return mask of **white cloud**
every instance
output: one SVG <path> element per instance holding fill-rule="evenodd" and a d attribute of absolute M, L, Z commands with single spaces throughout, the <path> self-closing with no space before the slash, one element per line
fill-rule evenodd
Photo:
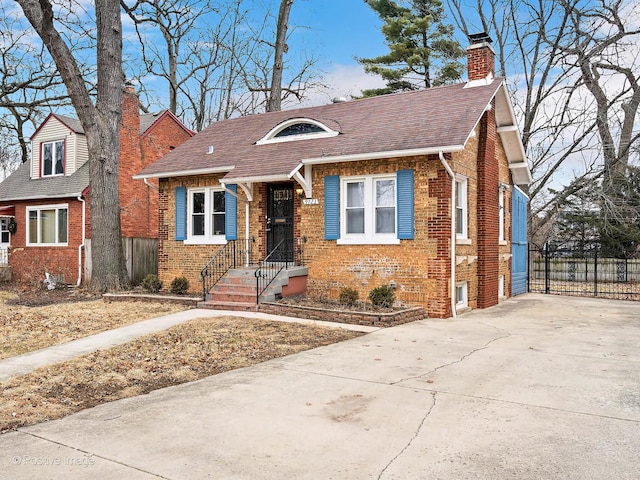
<path fill-rule="evenodd" d="M 363 89 L 378 88 L 385 87 L 385 82 L 378 76 L 367 74 L 361 65 L 348 65 L 334 64 L 329 72 L 324 76 L 323 83 L 325 87 L 311 92 L 305 100 L 299 106 L 310 106 L 326 104 L 331 102 L 333 98 L 360 96 Z"/>

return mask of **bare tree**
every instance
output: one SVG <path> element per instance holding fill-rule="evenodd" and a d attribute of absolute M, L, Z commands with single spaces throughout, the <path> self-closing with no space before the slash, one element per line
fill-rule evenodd
<path fill-rule="evenodd" d="M 281 0 L 279 10 L 276 27 L 276 35 L 274 49 L 274 57 L 270 89 L 266 107 L 266 112 L 277 111 L 281 110 L 282 96 L 282 86 L 284 53 L 288 51 L 288 47 L 286 41 L 289 18 L 293 0 Z"/>
<path fill-rule="evenodd" d="M 125 0 L 121 0 L 120 4 L 135 24 L 142 48 L 142 56 L 148 72 L 166 79 L 169 87 L 169 110 L 176 115 L 178 107 L 178 94 L 181 86 L 188 78 L 179 73 L 179 68 L 195 53 L 191 48 L 185 60 L 180 54 L 184 44 L 198 37 L 196 22 L 214 10 L 209 1 L 193 0 L 137 0 L 132 4 L 128 4 Z M 157 47 L 154 41 L 146 41 L 147 31 L 140 28 L 146 25 L 150 25 L 159 29 L 164 42 L 164 50 Z"/>
<path fill-rule="evenodd" d="M 20 154 L 18 149 L 8 141 L 10 137 L 0 137 L 0 182 L 17 169 L 20 164 Z"/>
<path fill-rule="evenodd" d="M 97 84 L 95 105 L 78 63 L 68 44 L 58 29 L 52 3 L 48 0 L 15 0 L 22 8 L 25 15 L 53 58 L 66 87 L 87 138 L 89 157 L 92 254 L 92 286 L 99 291 L 120 288 L 128 283 L 122 247 L 118 187 L 118 175 L 120 144 L 119 138 L 122 112 L 122 93 L 124 78 L 122 63 L 122 28 L 119 3 L 108 0 L 95 0 L 95 9 Z"/>
<path fill-rule="evenodd" d="M 636 7 L 635 12 L 621 0 L 608 1 L 600 0 L 585 8 L 578 0 L 560 0 L 569 22 L 570 29 L 561 48 L 567 62 L 579 70 L 581 84 L 590 92 L 596 103 L 595 121 L 602 146 L 603 166 L 603 186 L 606 192 L 614 192 L 616 183 L 625 179 L 632 147 L 640 138 L 640 129 L 635 128 L 640 104 L 640 65 L 638 61 L 640 36 L 640 28 L 627 28 L 626 22 L 633 26 L 628 17 L 640 19 L 640 8 Z"/>
<path fill-rule="evenodd" d="M 35 128 L 42 119 L 46 110 L 57 107 L 70 105 L 70 100 L 55 66 L 42 46 L 34 45 L 28 31 L 28 24 L 14 15 L 3 2 L 0 6 L 0 131 L 4 140 L 8 137 L 13 139 L 10 144 L 16 143 L 19 148 L 22 163 L 28 161 L 29 145 L 27 134 L 28 130 Z"/>
<path fill-rule="evenodd" d="M 467 34 L 479 28 L 489 32 L 496 41 L 498 69 L 503 76 L 510 72 L 509 90 L 522 127 L 522 138 L 532 169 L 534 180 L 528 192 L 531 199 L 530 228 L 533 234 L 542 225 L 552 220 L 570 197 L 585 187 L 596 185 L 603 173 L 601 157 L 606 147 L 615 143 L 602 136 L 603 124 L 615 117 L 614 111 L 637 110 L 637 102 L 630 93 L 637 87 L 637 78 L 632 75 L 638 68 L 637 57 L 623 73 L 625 60 L 620 54 L 629 38 L 638 32 L 625 31 L 623 18 L 618 13 L 623 7 L 623 1 L 606 2 L 599 0 L 595 6 L 578 0 L 541 0 L 537 2 L 522 0 L 481 0 L 472 4 L 459 0 L 448 0 L 458 26 Z M 603 87 L 605 78 L 610 80 L 614 74 L 627 76 L 627 88 L 614 92 Z M 637 138 L 621 135 L 619 139 L 628 146 L 618 151 L 625 153 Z M 599 93 L 598 112 L 592 108 L 594 95 Z M 471 26 L 469 19 L 475 17 L 479 23 Z M 616 127 L 615 131 L 621 134 L 624 129 Z M 607 63 L 608 74 L 603 73 Z M 619 52 L 616 59 L 612 52 Z M 616 162 L 605 160 L 605 164 Z"/>
<path fill-rule="evenodd" d="M 299 101 L 303 100 L 307 92 L 315 88 L 323 87 L 317 67 L 317 61 L 315 57 L 304 52 L 299 52 L 299 58 L 289 57 L 285 63 L 284 55 L 289 52 L 287 41 L 289 36 L 297 27 L 290 29 L 288 22 L 293 0 L 281 0 L 278 16 L 276 20 L 275 43 L 264 30 L 254 33 L 254 39 L 262 48 L 255 49 L 252 54 L 251 60 L 247 65 L 244 72 L 245 80 L 249 93 L 243 100 L 245 110 L 259 111 L 262 107 L 266 111 L 276 111 L 281 109 L 283 103 L 292 100 Z"/>

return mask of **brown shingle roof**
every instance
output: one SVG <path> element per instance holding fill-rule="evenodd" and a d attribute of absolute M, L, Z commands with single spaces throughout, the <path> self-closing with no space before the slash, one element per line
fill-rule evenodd
<path fill-rule="evenodd" d="M 229 166 L 234 168 L 225 177 L 234 179 L 285 176 L 293 171 L 303 159 L 409 150 L 463 147 L 487 107 L 502 84 L 502 79 L 496 79 L 490 84 L 466 89 L 463 84 L 382 96 L 314 107 L 247 116 L 214 123 L 141 172 L 142 177 L 166 177 L 217 169 Z M 269 131 L 281 123 L 292 118 L 311 118 L 340 133 L 335 137 L 256 145 Z M 214 146 L 214 153 L 208 154 L 209 146 Z"/>

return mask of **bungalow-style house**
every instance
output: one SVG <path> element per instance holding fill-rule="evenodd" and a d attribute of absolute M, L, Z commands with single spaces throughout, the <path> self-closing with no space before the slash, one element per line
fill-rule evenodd
<path fill-rule="evenodd" d="M 81 284 L 90 274 L 89 254 L 90 236 L 89 168 L 87 142 L 82 126 L 77 119 L 52 113 L 44 121 L 31 137 L 31 158 L 0 184 L 0 262 L 10 269 L 13 279 L 20 282 L 43 282 L 47 273 L 67 283 Z M 120 135 L 119 191 L 123 239 L 158 239 L 158 194 L 152 183 L 132 179 L 133 175 L 152 163 L 195 134 L 168 111 L 156 114 L 140 114 L 139 100 L 131 87 L 126 87 L 123 96 L 123 111 Z"/>
<path fill-rule="evenodd" d="M 136 178 L 159 181 L 160 197 L 159 277 L 166 285 L 176 276 L 187 276 L 193 292 L 201 291 L 206 300 L 228 309 L 232 300 L 256 304 L 257 297 L 273 298 L 273 292 L 262 288 L 278 273 L 276 295 L 304 292 L 337 298 L 342 287 L 355 288 L 364 300 L 372 288 L 387 284 L 395 288 L 398 301 L 425 306 L 430 317 L 447 317 L 464 308 L 485 308 L 521 290 L 526 277 L 526 262 L 519 252 L 526 251 L 526 197 L 518 187 L 532 181 L 504 80 L 494 77 L 494 52 L 485 36 L 468 48 L 468 83 L 329 104 L 322 106 L 248 116 L 216 122 L 138 174 Z M 262 264 L 260 270 L 243 272 L 258 289 L 239 285 L 233 278 L 243 276 L 241 267 Z"/>

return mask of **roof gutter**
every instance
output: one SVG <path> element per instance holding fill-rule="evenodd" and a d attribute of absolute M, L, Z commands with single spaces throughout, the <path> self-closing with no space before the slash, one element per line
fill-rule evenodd
<path fill-rule="evenodd" d="M 451 145 L 453 146 L 435 147 L 414 149 L 402 150 L 397 150 L 363 153 L 310 158 L 301 160 L 301 165 L 308 165 L 344 162 L 390 158 L 429 155 L 433 155 L 445 153 L 459 152 L 464 150 L 464 145 Z"/>
<path fill-rule="evenodd" d="M 452 317 L 455 318 L 457 317 L 455 296 L 456 290 L 456 233 L 455 216 L 456 212 L 454 207 L 455 205 L 455 175 L 445 158 L 442 151 L 438 153 L 440 160 L 451 180 L 451 261 L 451 281 L 450 296 Z"/>
<path fill-rule="evenodd" d="M 31 196 L 8 198 L 1 198 L 0 201 L 15 201 L 34 200 L 38 200 L 55 199 L 62 198 L 77 197 L 82 196 L 82 192 L 72 192 L 63 194 L 55 195 L 43 195 Z"/>
<path fill-rule="evenodd" d="M 231 171 L 236 167 L 232 166 L 221 166 L 223 167 L 218 167 L 202 169 L 190 170 L 171 172 L 165 172 L 149 174 L 137 174 L 131 177 L 134 179 L 157 178 L 163 178 L 183 176 L 200 175 L 207 174 L 222 173 Z"/>

